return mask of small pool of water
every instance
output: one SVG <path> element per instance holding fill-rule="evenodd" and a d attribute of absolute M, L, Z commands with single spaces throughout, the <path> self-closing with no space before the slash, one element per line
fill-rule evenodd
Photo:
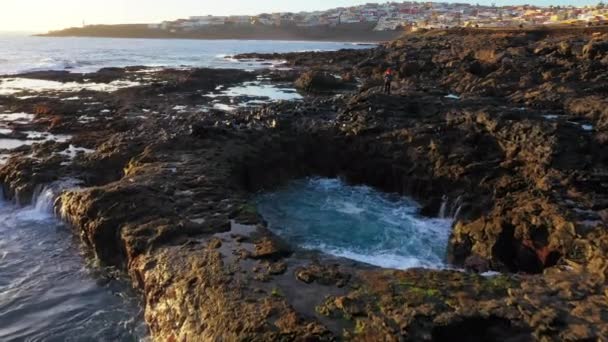
<path fill-rule="evenodd" d="M 293 100 L 302 99 L 302 96 L 295 91 L 295 89 L 287 88 L 280 88 L 270 84 L 266 84 L 256 81 L 251 82 L 246 82 L 241 85 L 229 88 L 223 92 L 225 95 L 233 97 L 238 96 L 247 96 L 268 98 L 272 101 L 285 100 Z"/>
<path fill-rule="evenodd" d="M 36 205 L 28 207 L 18 207 L 0 199 L 0 341 L 138 341 L 147 339 L 147 329 L 144 323 L 138 298 L 124 281 L 116 280 L 112 271 L 92 265 L 87 266 L 87 260 L 92 260 L 85 256 L 79 242 L 70 229 L 54 218 L 51 212 L 53 194 L 50 190 L 41 193 Z"/>
<path fill-rule="evenodd" d="M 221 92 L 217 93 L 204 95 L 205 97 L 216 98 L 230 98 L 232 103 L 238 103 L 238 106 L 252 106 L 259 105 L 270 102 L 282 101 L 299 100 L 303 98 L 294 88 L 281 88 L 269 83 L 265 83 L 260 80 L 257 81 L 245 82 L 239 85 L 225 89 L 222 85 L 215 89 Z M 243 97 L 250 99 L 242 99 Z"/>
<path fill-rule="evenodd" d="M 343 257 L 387 268 L 405 269 L 414 267 L 437 268 L 445 267 L 444 260 L 452 225 L 452 219 L 433 219 L 420 216 L 420 206 L 411 199 L 393 194 L 386 194 L 366 186 L 351 186 L 337 179 L 312 178 L 292 182 L 287 186 L 275 192 L 257 195 L 256 204 L 259 212 L 269 224 L 269 228 L 291 243 L 307 249 L 318 250 L 336 256 Z"/>

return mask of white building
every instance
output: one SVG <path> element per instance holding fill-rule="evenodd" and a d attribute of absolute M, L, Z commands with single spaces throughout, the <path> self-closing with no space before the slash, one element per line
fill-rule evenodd
<path fill-rule="evenodd" d="M 252 18 L 249 16 L 230 16 L 224 21 L 227 23 L 229 23 L 237 25 L 244 25 L 251 24 Z"/>
<path fill-rule="evenodd" d="M 357 16 L 349 12 L 345 12 L 340 15 L 340 23 L 343 24 L 353 23 L 357 23 L 361 22 L 361 19 Z"/>
<path fill-rule="evenodd" d="M 227 17 L 221 16 L 194 16 L 189 18 L 188 22 L 193 23 L 194 27 L 199 27 L 217 25 L 224 25 L 226 22 Z"/>

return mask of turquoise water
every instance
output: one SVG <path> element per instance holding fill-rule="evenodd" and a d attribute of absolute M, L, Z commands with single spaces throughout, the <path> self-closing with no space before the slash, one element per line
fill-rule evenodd
<path fill-rule="evenodd" d="M 387 268 L 405 269 L 414 267 L 441 268 L 445 266 L 444 259 L 452 224 L 452 219 L 438 219 L 426 218 L 419 215 L 420 207 L 416 202 L 408 198 L 392 194 L 386 194 L 366 186 L 351 186 L 338 179 L 312 178 L 294 181 L 287 186 L 275 192 L 260 194 L 256 199 L 256 204 L 260 213 L 269 224 L 269 228 L 291 243 L 309 249 L 318 250 L 336 256 L 343 257 Z"/>

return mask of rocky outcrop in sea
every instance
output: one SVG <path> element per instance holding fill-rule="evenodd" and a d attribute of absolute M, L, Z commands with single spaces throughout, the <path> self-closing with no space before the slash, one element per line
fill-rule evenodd
<path fill-rule="evenodd" d="M 0 112 L 33 113 L 32 120 L 13 125 L 4 138 L 16 140 L 25 129 L 71 136 L 69 141 L 50 140 L 24 145 L 10 151 L 0 173 L 5 195 L 27 204 L 38 186 L 68 179 L 79 179 L 79 186 L 62 192 L 54 205 L 59 216 L 69 223 L 100 261 L 124 269 L 145 298 L 146 320 L 156 341 L 243 340 L 428 340 L 437 341 L 460 340 L 600 340 L 608 335 L 608 227 L 608 31 L 602 28 L 541 30 L 454 30 L 414 33 L 373 49 L 275 55 L 242 55 L 235 58 L 284 59 L 289 67 L 251 72 L 212 69 L 156 70 L 140 67 L 109 69 L 86 75 L 53 72 L 11 76 L 65 82 L 110 84 L 117 81 L 134 83 L 106 92 L 94 89 L 48 90 L 32 95 L 25 90 L 0 97 Z M 294 179 L 313 175 L 335 177 L 412 197 L 422 204 L 425 216 L 454 216 L 453 231 L 446 257 L 453 269 L 388 270 L 300 249 L 272 234 L 250 199 L 256 191 L 272 189 Z M 299 87 L 305 99 L 299 101 L 274 101 L 249 95 L 227 96 L 222 90 L 252 81 L 280 87 Z M 389 66 L 397 71 L 391 96 L 382 93 L 382 73 Z"/>

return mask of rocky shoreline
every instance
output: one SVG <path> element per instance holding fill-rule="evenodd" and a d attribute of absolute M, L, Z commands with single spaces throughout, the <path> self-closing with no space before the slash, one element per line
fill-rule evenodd
<path fill-rule="evenodd" d="M 108 84 L 127 81 L 140 84 L 106 92 L 94 90 L 47 90 L 33 94 L 26 91 L 0 96 L 0 113 L 35 113 L 30 122 L 14 124 L 5 139 L 17 139 L 26 129 L 71 136 L 70 141 L 49 141 L 17 147 L 0 170 L 5 196 L 27 204 L 40 186 L 76 178 L 80 187 L 61 192 L 55 210 L 76 231 L 102 262 L 124 268 L 145 298 L 146 320 L 156 341 L 219 340 L 473 340 L 601 340 L 608 335 L 607 277 L 608 273 L 608 33 L 603 28 L 575 31 L 439 31 L 411 34 L 375 49 L 276 55 L 242 55 L 235 58 L 286 60 L 290 69 L 271 69 L 252 72 L 213 69 L 161 70 L 143 68 L 109 69 L 86 75 L 52 72 L 3 77 L 0 87 L 10 78 L 43 79 L 47 81 Z M 456 217 L 447 257 L 454 270 L 387 270 L 296 248 L 271 233 L 251 202 L 251 195 L 294 179 L 314 175 L 336 177 L 411 196 L 422 204 L 425 215 L 437 216 L 443 202 Z M 259 82 L 273 87 L 300 87 L 304 100 L 260 103 L 264 98 L 226 96 L 222 91 L 245 82 Z M 398 70 L 393 95 L 381 94 L 382 71 L 390 65 Z M 479 275 L 492 269 L 500 275 Z"/>

